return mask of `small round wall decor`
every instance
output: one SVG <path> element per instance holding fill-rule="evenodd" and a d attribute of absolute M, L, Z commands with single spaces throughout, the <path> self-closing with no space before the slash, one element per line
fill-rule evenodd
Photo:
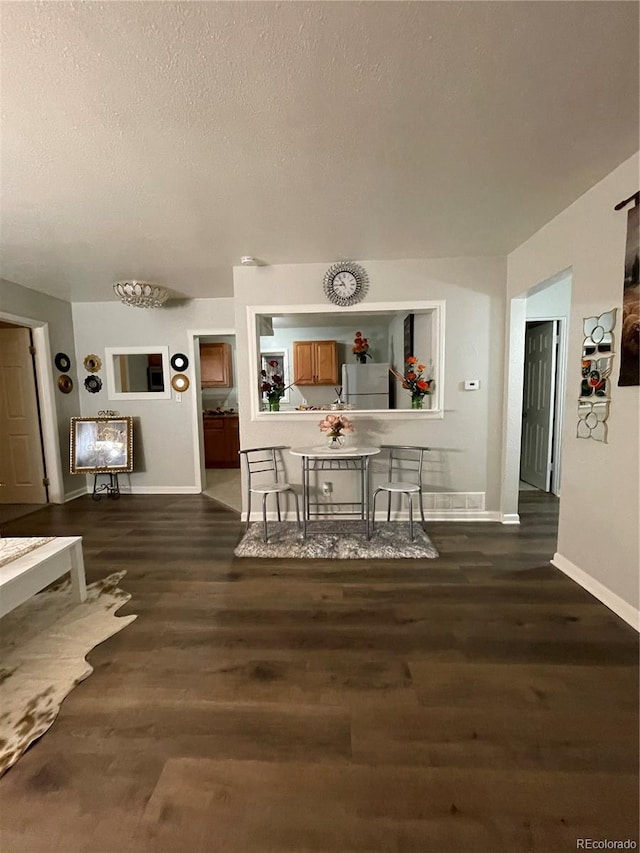
<path fill-rule="evenodd" d="M 62 393 L 67 394 L 71 392 L 73 388 L 73 382 L 70 376 L 64 374 L 58 377 L 58 388 Z"/>
<path fill-rule="evenodd" d="M 102 365 L 101 359 L 97 355 L 93 354 L 88 354 L 84 359 L 83 363 L 86 370 L 90 373 L 96 373 L 101 369 Z"/>
<path fill-rule="evenodd" d="M 190 382 L 187 376 L 179 373 L 174 375 L 171 381 L 171 384 L 174 390 L 178 392 L 186 391 L 189 387 Z"/>
<path fill-rule="evenodd" d="M 189 359 L 185 354 L 181 353 L 175 353 L 171 358 L 171 365 L 173 369 L 181 372 L 187 369 L 189 365 Z"/>
<path fill-rule="evenodd" d="M 102 382 L 100 378 L 94 375 L 91 375 L 86 377 L 84 384 L 85 389 L 90 393 L 97 393 L 101 390 L 102 386 Z"/>
<path fill-rule="evenodd" d="M 60 352 L 54 356 L 54 362 L 56 367 L 60 372 L 65 373 L 70 369 L 71 365 L 71 361 L 69 357 L 66 353 Z"/>

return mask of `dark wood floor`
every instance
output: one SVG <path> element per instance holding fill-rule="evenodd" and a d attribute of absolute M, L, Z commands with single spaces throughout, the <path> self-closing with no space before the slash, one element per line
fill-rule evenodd
<path fill-rule="evenodd" d="M 14 520 L 32 513 L 41 509 L 43 505 L 31 504 L 0 504 L 0 534 L 2 533 L 6 524 Z"/>
<path fill-rule="evenodd" d="M 133 496 L 96 503 L 85 497 L 62 507 L 50 507 L 6 525 L 4 535 L 83 534 L 88 581 L 123 567 L 128 573 L 122 584 L 134 597 L 122 612 L 138 613 L 138 620 L 89 655 L 96 672 L 69 695 L 55 724 L 0 781 L 1 853 L 117 853 L 121 851 L 199 853 L 474 851 L 573 851 L 579 839 L 638 840 L 638 637 L 631 628 L 547 562 L 555 550 L 556 500 L 530 491 L 522 494 L 523 525 L 430 523 L 428 529 L 442 557 L 416 561 L 238 561 L 232 554 L 242 530 L 236 514 L 201 496 Z"/>

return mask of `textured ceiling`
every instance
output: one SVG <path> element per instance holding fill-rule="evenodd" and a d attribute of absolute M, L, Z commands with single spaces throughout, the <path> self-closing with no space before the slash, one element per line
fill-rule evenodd
<path fill-rule="evenodd" d="M 147 278 L 167 285 L 181 296 L 231 296 L 232 266 L 248 253 L 271 263 L 331 262 L 340 258 L 381 259 L 506 254 L 638 149 L 638 4 L 634 2 L 451 2 L 109 2 L 3 2 L 1 19 L 2 195 L 2 277 L 75 302 L 112 299 L 111 283 L 122 277 Z"/>

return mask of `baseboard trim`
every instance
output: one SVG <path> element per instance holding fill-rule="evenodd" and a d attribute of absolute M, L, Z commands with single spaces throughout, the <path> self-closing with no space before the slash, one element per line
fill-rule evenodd
<path fill-rule="evenodd" d="M 425 514 L 429 514 L 434 518 L 440 518 L 442 513 L 454 513 L 465 517 L 469 513 L 484 513 L 486 492 L 434 492 L 422 491 L 422 501 Z M 386 505 L 386 501 L 383 496 L 380 503 Z"/>
<path fill-rule="evenodd" d="M 174 486 L 152 486 L 148 487 L 142 486 L 131 486 L 120 483 L 120 493 L 124 495 L 127 494 L 200 494 L 202 490 L 195 486 L 184 486 L 180 487 Z M 92 486 L 87 486 L 65 494 L 65 503 L 88 494 L 92 494 Z"/>
<path fill-rule="evenodd" d="M 76 499 L 90 493 L 90 490 L 86 486 L 70 492 L 65 493 L 64 500 L 65 503 Z"/>
<path fill-rule="evenodd" d="M 505 525 L 520 525 L 520 517 L 518 513 L 500 513 L 500 519 L 501 523 Z"/>
<path fill-rule="evenodd" d="M 474 510 L 449 510 L 433 511 L 425 510 L 425 517 L 426 521 L 476 522 L 499 522 L 501 519 L 501 513 L 494 511 L 482 510 L 478 511 Z M 408 521 L 408 514 L 403 514 L 397 519 Z M 382 517 L 386 520 L 386 512 Z M 378 520 L 378 514 L 376 514 L 376 520 Z M 414 522 L 416 517 L 414 514 Z"/>
<path fill-rule="evenodd" d="M 425 510 L 425 521 L 470 522 L 500 522 L 502 517 L 500 512 L 494 511 L 471 511 L 453 510 L 431 511 Z M 282 510 L 282 521 L 295 522 L 295 510 Z M 408 522 L 408 512 L 392 513 L 391 521 Z M 252 522 L 262 522 L 262 510 L 252 510 L 251 517 Z M 386 521 L 386 511 L 378 510 L 376 514 L 376 523 Z M 270 509 L 267 513 L 267 520 L 277 522 L 277 512 Z M 312 520 L 329 520 L 338 519 L 339 513 L 334 515 L 320 516 Z M 414 523 L 420 523 L 420 517 L 418 511 L 414 515 Z M 241 520 L 246 522 L 247 514 L 244 510 L 241 515 Z M 344 520 L 359 520 L 356 516 L 348 517 Z"/>
<path fill-rule="evenodd" d="M 555 553 L 551 561 L 552 564 L 604 604 L 637 631 L 640 632 L 640 610 L 635 608 L 559 553 Z"/>
<path fill-rule="evenodd" d="M 424 507 L 425 521 L 480 522 L 497 522 L 501 520 L 501 513 L 482 509 L 447 508 L 431 509 Z M 409 516 L 405 503 L 404 509 L 392 511 L 391 516 L 391 521 L 397 521 L 408 522 Z M 386 521 L 387 515 L 386 507 L 382 507 L 378 501 L 375 517 L 376 521 Z M 413 516 L 414 522 L 420 521 L 419 511 L 415 505 Z"/>
<path fill-rule="evenodd" d="M 180 487 L 176 486 L 123 486 L 121 483 L 120 488 L 121 494 L 200 494 L 202 490 L 196 486 L 184 486 Z"/>

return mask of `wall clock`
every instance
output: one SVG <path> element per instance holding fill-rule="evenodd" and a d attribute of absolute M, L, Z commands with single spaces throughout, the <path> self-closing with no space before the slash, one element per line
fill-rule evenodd
<path fill-rule="evenodd" d="M 324 288 L 325 294 L 330 301 L 339 306 L 343 307 L 356 304 L 366 296 L 369 285 L 367 273 L 363 267 L 353 262 L 338 262 L 329 268 L 324 277 Z"/>

